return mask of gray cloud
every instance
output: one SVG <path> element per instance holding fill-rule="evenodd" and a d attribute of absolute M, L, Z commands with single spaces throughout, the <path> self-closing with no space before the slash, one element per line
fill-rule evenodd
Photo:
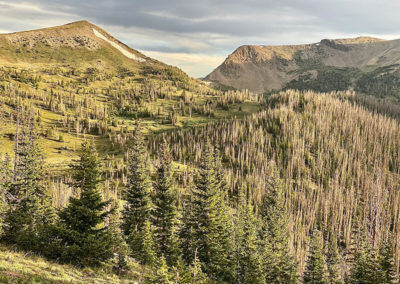
<path fill-rule="evenodd" d="M 153 54 L 163 54 L 162 58 L 170 63 L 176 62 L 195 76 L 205 75 L 221 57 L 227 55 L 240 45 L 247 44 L 289 44 L 315 42 L 323 38 L 355 36 L 368 34 L 389 37 L 399 34 L 400 19 L 397 15 L 400 7 L 400 2 L 389 0 L 334 0 L 215 0 L 204 0 L 200 1 L 186 0 L 88 0 L 84 1 L 80 0 L 12 0 L 0 0 L 0 31 L 12 31 L 61 24 L 79 19 L 87 19 L 101 26 L 134 48 Z M 193 65 L 189 66 L 175 60 L 178 54 L 193 55 Z M 209 65 L 199 64 L 199 55 L 207 56 Z"/>

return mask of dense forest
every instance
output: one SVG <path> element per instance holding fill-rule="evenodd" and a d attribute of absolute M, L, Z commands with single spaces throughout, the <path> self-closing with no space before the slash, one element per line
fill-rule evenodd
<path fill-rule="evenodd" d="M 29 105 L 7 103 L 16 95 L 9 96 L 6 105 L 14 110 L 3 116 L 14 121 L 13 152 L 2 156 L 0 169 L 1 207 L 1 238 L 6 245 L 33 252 L 56 262 L 73 264 L 79 267 L 111 266 L 115 273 L 126 279 L 149 283 L 396 283 L 400 264 L 399 245 L 399 151 L 400 131 L 397 108 L 371 97 L 361 97 L 351 92 L 319 93 L 287 90 L 257 102 L 264 109 L 249 116 L 211 121 L 203 126 L 173 129 L 153 135 L 147 135 L 143 118 L 134 118 L 125 147 L 120 148 L 123 158 L 114 160 L 101 156 L 94 136 L 86 136 L 76 150 L 76 158 L 71 161 L 66 172 L 57 178 L 49 177 L 39 139 L 43 134 L 36 104 Z M 230 92 L 220 96 L 228 107 L 251 98 L 247 93 Z"/>

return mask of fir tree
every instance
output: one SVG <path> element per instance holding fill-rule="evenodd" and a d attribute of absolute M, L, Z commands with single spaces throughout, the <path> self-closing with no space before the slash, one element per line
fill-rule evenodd
<path fill-rule="evenodd" d="M 61 261 L 75 263 L 79 265 L 87 265 L 94 266 L 113 257 L 113 236 L 109 227 L 104 224 L 109 215 L 113 213 L 113 210 L 107 210 L 112 201 L 104 201 L 99 190 L 100 177 L 101 169 L 96 150 L 93 143 L 83 142 L 79 160 L 76 164 L 72 166 L 75 185 L 79 185 L 80 197 L 70 197 L 68 206 L 61 210 L 59 214 L 59 223 L 57 227 L 57 242 L 55 245 L 57 255 L 52 256 L 59 258 Z"/>
<path fill-rule="evenodd" d="M 392 283 L 397 283 L 396 268 L 394 262 L 394 256 L 393 247 L 388 238 L 382 242 L 382 243 L 379 249 L 378 260 L 378 278 L 377 283 L 387 284 Z"/>
<path fill-rule="evenodd" d="M 242 188 L 239 193 L 239 198 L 235 226 L 235 236 L 236 258 L 236 283 L 264 283 L 261 261 L 261 257 L 259 253 L 259 236 L 257 228 L 258 223 L 253 211 L 253 207 L 250 201 L 246 201 L 244 194 L 244 189 Z"/>
<path fill-rule="evenodd" d="M 273 175 L 266 195 L 264 198 L 261 210 L 261 215 L 263 219 L 262 247 L 263 247 L 263 267 L 265 278 L 267 283 L 297 283 L 297 266 L 293 256 L 289 253 L 287 228 L 288 224 L 288 215 L 284 203 L 284 197 L 281 184 L 275 173 L 275 175 Z"/>
<path fill-rule="evenodd" d="M 343 277 L 341 271 L 341 265 L 342 261 L 341 257 L 339 253 L 336 239 L 335 234 L 332 234 L 332 238 L 328 245 L 328 249 L 326 261 L 327 262 L 328 274 L 328 283 L 335 284 L 343 284 L 344 282 Z"/>
<path fill-rule="evenodd" d="M 21 132 L 17 136 L 15 150 L 15 157 L 13 175 L 13 180 L 8 183 L 7 192 L 9 203 L 4 222 L 4 239 L 9 242 L 15 243 L 25 249 L 36 250 L 40 248 L 40 231 L 46 226 L 50 224 L 54 221 L 54 211 L 51 205 L 51 198 L 47 189 L 45 188 L 43 179 L 45 176 L 44 159 L 40 149 L 36 142 L 36 135 L 34 131 L 34 123 L 32 119 L 28 119 L 29 128 L 24 126 Z"/>
<path fill-rule="evenodd" d="M 360 246 L 354 251 L 353 261 L 353 265 L 351 270 L 350 277 L 348 282 L 356 284 L 368 284 L 377 283 L 377 271 L 378 265 L 376 259 L 376 255 L 371 247 L 365 239 L 363 239 Z"/>
<path fill-rule="evenodd" d="M 138 243 L 140 242 L 142 246 L 140 253 L 136 256 L 143 264 L 152 265 L 156 264 L 156 259 L 157 259 L 155 239 L 153 227 L 150 221 L 151 220 L 146 220 L 143 225 L 143 229 L 135 236 L 131 237 L 133 238 L 131 239 L 138 238 Z"/>
<path fill-rule="evenodd" d="M 176 195 L 176 190 L 173 183 L 173 174 L 171 162 L 171 157 L 169 152 L 168 145 L 164 142 L 161 146 L 160 157 L 159 155 L 160 162 L 157 168 L 157 172 L 156 179 L 154 183 L 155 196 L 154 197 L 154 220 L 156 240 L 160 253 L 167 257 L 167 262 L 170 266 L 176 264 L 179 256 L 179 246 L 177 232 L 177 228 L 178 224 L 176 202 L 177 204 Z"/>
<path fill-rule="evenodd" d="M 183 241 L 186 248 L 197 249 L 199 259 L 205 266 L 205 272 L 213 278 L 220 281 L 232 281 L 233 274 L 232 251 L 232 243 L 231 236 L 232 230 L 230 221 L 229 210 L 226 204 L 226 192 L 220 188 L 221 183 L 220 179 L 220 175 L 216 167 L 217 163 L 215 159 L 213 148 L 208 141 L 202 156 L 202 161 L 195 181 L 195 185 L 191 207 L 192 212 L 189 217 L 184 229 L 186 233 L 190 232 Z M 194 250 L 184 252 L 188 258 L 194 258 Z M 194 239 L 187 239 L 190 237 Z"/>
<path fill-rule="evenodd" d="M 157 266 L 158 268 L 148 276 L 145 282 L 151 284 L 151 283 L 158 284 L 166 284 L 175 283 L 172 281 L 173 277 L 169 270 L 164 256 L 162 255 L 159 262 Z"/>
<path fill-rule="evenodd" d="M 135 131 L 131 148 L 129 149 L 128 174 L 128 183 L 125 196 L 126 203 L 122 213 L 123 217 L 122 228 L 124 233 L 128 239 L 128 243 L 131 248 L 133 256 L 142 261 L 141 256 L 145 255 L 142 236 L 145 235 L 141 232 L 145 229 L 145 222 L 151 219 L 152 204 L 150 195 L 151 193 L 151 184 L 146 156 L 146 150 L 143 136 L 138 125 Z"/>
<path fill-rule="evenodd" d="M 309 254 L 307 259 L 306 266 L 303 277 L 303 283 L 319 284 L 328 283 L 326 276 L 326 262 L 324 254 L 323 242 L 322 233 L 315 229 L 311 238 L 311 243 L 309 247 Z"/>

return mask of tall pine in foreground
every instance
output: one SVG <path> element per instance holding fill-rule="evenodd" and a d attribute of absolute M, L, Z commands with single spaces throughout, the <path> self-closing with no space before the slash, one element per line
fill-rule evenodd
<path fill-rule="evenodd" d="M 201 164 L 196 177 L 190 206 L 191 210 L 185 213 L 190 215 L 184 218 L 186 222 L 183 230 L 186 234 L 182 236 L 183 247 L 190 249 L 183 252 L 186 259 L 193 260 L 197 254 L 200 261 L 204 266 L 205 273 L 217 281 L 223 281 L 232 282 L 234 271 L 232 254 L 233 250 L 231 237 L 232 229 L 228 206 L 226 204 L 226 193 L 222 187 L 221 176 L 219 171 L 216 166 L 218 163 L 214 154 L 214 149 L 208 141 L 202 154 Z"/>
<path fill-rule="evenodd" d="M 73 174 L 72 174 L 76 190 L 80 191 L 80 197 L 70 197 L 68 206 L 61 210 L 59 214 L 59 223 L 57 227 L 57 237 L 54 241 L 54 251 L 52 256 L 58 258 L 62 261 L 83 265 L 95 266 L 113 257 L 113 235 L 109 228 L 105 223 L 108 217 L 113 211 L 108 209 L 111 201 L 103 201 L 99 188 L 101 172 L 100 162 L 95 147 L 93 143 L 83 142 L 79 160 L 71 166 Z"/>
<path fill-rule="evenodd" d="M 353 284 L 370 284 L 377 283 L 377 272 L 378 264 L 376 260 L 376 253 L 368 242 L 364 237 L 359 246 L 354 252 L 353 259 L 353 264 L 348 282 Z"/>
<path fill-rule="evenodd" d="M 41 247 L 40 240 L 40 233 L 46 225 L 51 224 L 54 220 L 54 212 L 51 205 L 51 198 L 49 193 L 44 184 L 45 171 L 43 155 L 36 141 L 37 136 L 34 129 L 34 120 L 30 115 L 26 122 L 23 126 L 22 131 L 17 130 L 15 145 L 14 149 L 15 153 L 14 169 L 12 174 L 13 178 L 8 184 L 7 188 L 8 206 L 4 222 L 4 238 L 7 242 L 16 244 L 25 249 L 36 250 Z"/>
<path fill-rule="evenodd" d="M 288 228 L 288 214 L 284 202 L 284 194 L 281 183 L 275 172 L 269 181 L 269 186 L 261 208 L 261 213 L 263 224 L 262 242 L 263 254 L 263 267 L 266 283 L 297 283 L 297 265 L 294 258 L 290 253 L 289 249 Z"/>
<path fill-rule="evenodd" d="M 340 254 L 339 251 L 335 234 L 331 234 L 331 239 L 328 244 L 328 247 L 326 260 L 328 271 L 328 283 L 335 284 L 343 284 L 344 282 L 341 265 L 342 265 L 342 259 Z"/>
<path fill-rule="evenodd" d="M 303 283 L 316 284 L 321 284 L 328 283 L 327 279 L 326 270 L 326 262 L 324 253 L 322 233 L 315 229 L 311 237 L 311 243 L 309 247 L 309 251 L 307 259 L 306 266 L 303 277 Z"/>
<path fill-rule="evenodd" d="M 260 251 L 260 244 L 258 228 L 259 223 L 254 214 L 254 210 L 250 200 L 246 200 L 245 189 L 241 188 L 238 199 L 237 212 L 235 220 L 235 256 L 236 272 L 235 279 L 237 283 L 264 283 L 262 267 L 262 261 Z"/>
<path fill-rule="evenodd" d="M 133 256 L 145 264 L 151 264 L 147 262 L 153 258 L 154 250 L 154 231 L 151 222 L 152 211 L 151 190 L 152 190 L 148 164 L 146 155 L 147 151 L 144 142 L 144 138 L 139 125 L 135 129 L 132 145 L 128 151 L 129 158 L 128 163 L 128 182 L 125 197 L 126 202 L 122 214 L 123 219 L 122 228 L 130 246 Z"/>
<path fill-rule="evenodd" d="M 378 261 L 377 259 L 379 271 L 378 274 L 378 279 L 379 283 L 386 284 L 397 283 L 396 269 L 394 261 L 394 250 L 389 238 L 387 238 L 387 239 L 383 241 L 379 249 L 378 256 Z"/>
<path fill-rule="evenodd" d="M 176 265 L 179 257 L 179 246 L 177 233 L 178 229 L 177 209 L 176 205 L 177 201 L 176 195 L 177 193 L 173 181 L 173 173 L 171 161 L 171 157 L 168 146 L 165 142 L 160 146 L 159 165 L 157 166 L 156 177 L 154 184 L 155 195 L 154 198 L 154 212 L 153 216 L 155 228 L 156 241 L 160 253 L 166 257 L 166 260 L 169 265 Z"/>

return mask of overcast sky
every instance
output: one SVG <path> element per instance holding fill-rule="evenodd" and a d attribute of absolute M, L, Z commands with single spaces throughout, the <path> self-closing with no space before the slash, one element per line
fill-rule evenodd
<path fill-rule="evenodd" d="M 205 76 L 223 61 L 227 55 L 234 51 L 238 46 L 246 44 L 264 44 L 269 45 L 310 43 L 319 41 L 324 38 L 339 38 L 366 35 L 376 36 L 388 39 L 400 38 L 400 1 L 392 0 L 244 0 L 111 0 L 50 0 L 22 1 L 16 0 L 8 1 L 0 0 L 0 32 L 12 32 L 65 24 L 74 21 L 85 19 L 103 28 L 122 41 L 145 54 L 181 68 L 189 74 L 195 77 Z"/>

